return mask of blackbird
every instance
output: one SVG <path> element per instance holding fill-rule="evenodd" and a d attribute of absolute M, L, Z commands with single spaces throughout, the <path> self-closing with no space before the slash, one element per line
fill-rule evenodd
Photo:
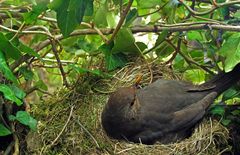
<path fill-rule="evenodd" d="M 168 80 L 160 79 L 139 90 L 136 86 L 133 86 L 120 88 L 110 95 L 110 97 L 102 112 L 102 125 L 108 136 L 117 139 L 123 139 L 137 143 L 152 144 L 158 141 L 162 143 L 172 143 L 190 136 L 193 128 L 203 117 L 209 106 L 214 100 L 217 97 L 224 91 L 230 87 L 240 79 L 240 65 L 237 65 L 233 70 L 227 73 L 220 73 L 210 80 L 200 85 L 195 85 L 182 81 Z"/>

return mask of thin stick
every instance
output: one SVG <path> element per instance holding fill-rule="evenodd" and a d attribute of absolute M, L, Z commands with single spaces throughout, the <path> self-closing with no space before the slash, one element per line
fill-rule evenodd
<path fill-rule="evenodd" d="M 80 121 L 79 116 L 77 122 L 84 131 L 91 137 L 98 148 L 100 148 L 100 147 L 97 141 L 89 131 L 84 127 Z"/>
<path fill-rule="evenodd" d="M 111 43 L 120 29 L 125 19 L 127 14 L 130 9 L 131 6 L 133 2 L 133 0 L 129 0 L 129 2 L 125 10 L 124 11 L 121 15 L 121 17 L 118 23 L 118 24 L 113 32 L 111 37 L 108 41 L 108 44 Z"/>
<path fill-rule="evenodd" d="M 56 45 L 55 42 L 56 44 L 55 40 L 51 39 L 50 38 L 51 41 L 52 49 L 56 59 L 61 73 L 63 80 L 64 85 L 68 87 L 69 87 L 69 85 L 67 81 L 65 72 L 64 71 L 62 63 L 59 57 L 57 47 L 56 49 Z"/>
<path fill-rule="evenodd" d="M 74 106 L 72 106 L 71 109 L 69 116 L 65 124 L 60 132 L 57 137 L 53 140 L 51 144 L 46 146 L 44 150 L 43 148 L 42 151 L 39 153 L 41 154 L 46 151 L 46 149 L 51 148 L 53 145 L 54 147 L 54 145 L 58 140 L 63 133 L 67 126 L 72 116 L 73 112 Z"/>

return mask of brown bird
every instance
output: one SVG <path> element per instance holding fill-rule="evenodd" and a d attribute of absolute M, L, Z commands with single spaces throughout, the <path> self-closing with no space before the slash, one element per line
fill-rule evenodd
<path fill-rule="evenodd" d="M 218 74 L 212 79 L 201 85 L 193 85 L 189 83 L 181 81 L 167 80 L 160 79 L 149 85 L 141 89 L 137 89 L 135 86 L 120 88 L 110 95 L 110 97 L 102 113 L 102 125 L 108 136 L 117 139 L 123 139 L 134 142 L 140 142 L 146 144 L 152 144 L 157 141 L 164 143 L 176 142 L 176 141 L 181 140 L 191 135 L 192 129 L 203 117 L 210 104 L 213 103 L 214 99 L 240 79 L 240 65 L 237 65 L 231 72 Z"/>

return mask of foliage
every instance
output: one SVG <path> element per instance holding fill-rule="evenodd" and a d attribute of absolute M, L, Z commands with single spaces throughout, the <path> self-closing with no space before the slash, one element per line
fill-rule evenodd
<path fill-rule="evenodd" d="M 48 86 L 59 86 L 60 81 L 69 88 L 71 82 L 75 82 L 78 76 L 85 74 L 93 75 L 99 78 L 109 78 L 115 70 L 122 67 L 138 58 L 145 59 L 147 63 L 156 59 L 161 63 L 172 67 L 174 71 L 182 74 L 184 79 L 198 84 L 204 82 L 218 70 L 223 69 L 227 72 L 231 71 L 240 61 L 240 37 L 239 33 L 240 1 L 228 1 L 224 0 L 218 1 L 194 1 L 166 0 L 84 0 L 35 0 L 21 1 L 6 0 L 0 3 L 1 30 L 0 35 L 0 88 L 2 104 L 7 107 L 17 105 L 17 109 L 9 113 L 0 108 L 0 114 L 9 116 L 0 121 L 0 136 L 11 134 L 13 129 L 8 128 L 17 121 L 36 131 L 37 122 L 26 112 L 21 110 L 26 96 L 35 91 L 41 96 L 48 91 Z M 224 102 L 240 96 L 233 94 L 238 91 L 235 87 L 223 95 Z M 51 75 L 45 79 L 41 72 Z M 220 109 L 216 108 L 215 114 Z"/>

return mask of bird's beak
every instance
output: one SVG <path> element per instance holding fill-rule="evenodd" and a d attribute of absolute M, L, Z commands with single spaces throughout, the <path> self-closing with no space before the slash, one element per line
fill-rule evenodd
<path fill-rule="evenodd" d="M 138 86 L 140 83 L 142 79 L 142 76 L 144 75 L 141 74 L 137 75 L 137 76 L 135 80 L 135 84 L 134 82 L 135 87 L 139 87 Z"/>

